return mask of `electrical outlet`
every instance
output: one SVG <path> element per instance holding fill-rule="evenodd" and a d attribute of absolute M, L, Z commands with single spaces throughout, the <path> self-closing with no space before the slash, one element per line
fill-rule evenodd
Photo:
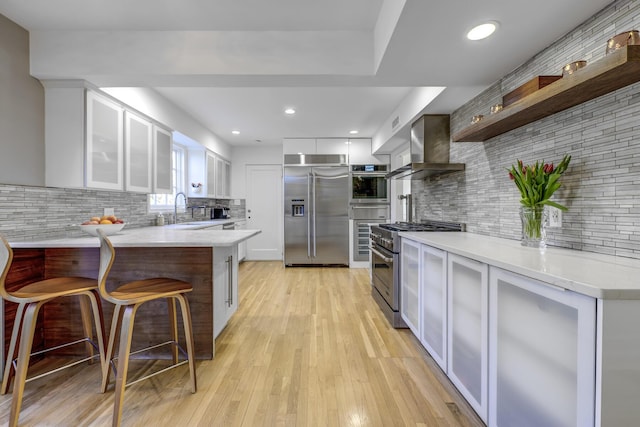
<path fill-rule="evenodd" d="M 549 206 L 549 215 L 548 219 L 550 228 L 558 228 L 562 227 L 562 212 L 560 209 L 553 207 Z"/>
<path fill-rule="evenodd" d="M 106 216 L 110 216 L 114 215 L 114 208 L 104 208 L 104 213 L 102 214 Z"/>

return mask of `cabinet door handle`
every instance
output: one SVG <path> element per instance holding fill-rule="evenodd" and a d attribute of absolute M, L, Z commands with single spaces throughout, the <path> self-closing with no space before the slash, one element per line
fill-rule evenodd
<path fill-rule="evenodd" d="M 226 302 L 229 308 L 233 305 L 233 256 L 229 255 L 226 261 L 227 265 L 228 277 L 228 298 Z"/>

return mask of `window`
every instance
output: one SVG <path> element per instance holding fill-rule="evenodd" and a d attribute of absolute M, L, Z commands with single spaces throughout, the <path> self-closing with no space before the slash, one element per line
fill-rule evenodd
<path fill-rule="evenodd" d="M 172 153 L 172 194 L 150 194 L 149 201 L 149 211 L 173 211 L 174 207 L 175 199 L 177 193 L 185 190 L 185 174 L 186 170 L 185 165 L 185 148 L 174 143 Z M 184 198 L 180 197 L 178 201 L 178 207 L 184 209 Z"/>

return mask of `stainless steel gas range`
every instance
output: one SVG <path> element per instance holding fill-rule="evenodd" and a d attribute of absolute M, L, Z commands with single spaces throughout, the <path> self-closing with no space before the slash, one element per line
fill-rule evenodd
<path fill-rule="evenodd" d="M 372 295 L 394 328 L 406 328 L 407 326 L 401 317 L 400 310 L 400 298 L 401 246 L 399 232 L 465 231 L 465 225 L 460 223 L 436 221 L 426 221 L 419 223 L 393 223 L 372 225 L 370 234 L 371 244 L 371 261 Z"/>

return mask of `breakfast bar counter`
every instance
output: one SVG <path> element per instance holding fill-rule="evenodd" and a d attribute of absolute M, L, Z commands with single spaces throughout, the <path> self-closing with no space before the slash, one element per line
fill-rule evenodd
<path fill-rule="evenodd" d="M 152 227 L 125 229 L 109 237 L 116 251 L 115 260 L 107 281 L 107 287 L 114 287 L 123 283 L 149 277 L 168 277 L 186 281 L 192 284 L 193 290 L 188 296 L 191 308 L 196 359 L 212 359 L 215 354 L 215 336 L 222 330 L 237 307 L 238 244 L 258 234 L 261 230 L 230 230 L 208 229 L 212 224 L 203 222 Z M 15 256 L 7 278 L 7 286 L 17 288 L 33 281 L 62 276 L 83 276 L 97 279 L 99 267 L 99 238 L 88 236 L 26 241 L 9 241 Z M 42 343 L 34 342 L 34 350 L 39 347 L 49 347 L 81 335 L 81 326 L 78 321 L 79 304 L 73 297 L 62 303 L 51 303 L 44 306 L 42 320 L 38 326 L 42 331 Z M 152 301 L 140 307 L 132 349 L 140 348 L 166 341 L 169 331 L 166 303 Z M 6 351 L 16 309 L 15 303 L 3 302 L 2 307 L 2 326 L 0 330 Z M 105 328 L 109 330 L 113 305 L 103 300 Z M 164 357 L 161 347 L 152 357 Z M 69 351 L 83 352 L 83 346 Z M 183 332 L 179 330 L 182 341 Z"/>
<path fill-rule="evenodd" d="M 261 230 L 225 230 L 209 229 L 213 222 L 203 221 L 199 223 L 176 224 L 158 227 L 146 227 L 130 229 L 125 229 L 113 235 L 108 236 L 115 248 L 122 247 L 231 247 L 259 233 Z M 78 237 L 38 240 L 24 241 L 10 241 L 11 248 L 34 248 L 38 249 L 47 248 L 80 248 L 99 247 L 98 237 L 88 236 Z"/>

